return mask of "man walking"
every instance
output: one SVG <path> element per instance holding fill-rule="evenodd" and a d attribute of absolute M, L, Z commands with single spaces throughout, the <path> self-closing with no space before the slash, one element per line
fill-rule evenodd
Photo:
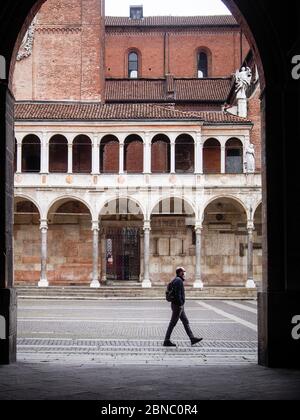
<path fill-rule="evenodd" d="M 176 278 L 173 280 L 172 285 L 174 292 L 174 299 L 172 302 L 172 316 L 166 335 L 164 343 L 164 347 L 176 347 L 176 345 L 171 342 L 171 335 L 180 318 L 182 322 L 186 332 L 190 339 L 192 346 L 202 341 L 204 339 L 194 337 L 189 324 L 189 321 L 185 313 L 184 307 L 185 301 L 185 294 L 184 283 L 186 275 L 186 270 L 181 267 L 176 270 Z"/>

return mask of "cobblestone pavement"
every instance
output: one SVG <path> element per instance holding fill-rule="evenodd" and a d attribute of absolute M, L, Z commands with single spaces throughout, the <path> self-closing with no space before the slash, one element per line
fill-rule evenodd
<path fill-rule="evenodd" d="M 259 367 L 256 362 L 257 333 L 256 328 L 256 302 L 223 302 L 219 301 L 187 302 L 186 309 L 194 332 L 204 337 L 204 343 L 192 348 L 187 340 L 181 324 L 176 329 L 173 339 L 178 345 L 178 349 L 163 349 L 162 340 L 169 321 L 170 309 L 164 301 L 102 301 L 97 303 L 89 301 L 19 301 L 18 363 L 10 366 L 0 366 L 0 400 L 73 400 L 120 401 L 207 400 L 259 400 L 300 399 L 300 371 L 273 370 Z"/>
<path fill-rule="evenodd" d="M 18 361 L 40 361 L 63 360 L 66 364 L 78 360 L 90 361 L 102 364 L 146 364 L 157 365 L 174 364 L 183 366 L 257 363 L 257 313 L 256 302 L 191 301 L 187 303 L 186 309 L 194 334 L 205 338 L 202 344 L 192 348 L 180 321 L 171 339 L 179 346 L 175 349 L 165 349 L 162 344 L 171 313 L 168 304 L 162 301 L 102 301 L 97 303 L 90 301 L 19 301 Z"/>

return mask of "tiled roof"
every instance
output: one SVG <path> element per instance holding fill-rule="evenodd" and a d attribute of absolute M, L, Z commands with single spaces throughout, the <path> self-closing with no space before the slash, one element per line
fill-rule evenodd
<path fill-rule="evenodd" d="M 171 97 L 174 102 L 184 101 L 201 102 L 208 101 L 225 103 L 231 90 L 232 82 L 232 78 L 221 78 L 217 79 L 174 79 L 174 96 L 168 95 L 166 91 L 166 83 L 165 79 L 155 80 L 148 79 L 132 80 L 125 79 L 121 80 L 111 79 L 107 79 L 106 84 L 106 101 L 111 102 L 150 101 L 169 102 Z"/>
<path fill-rule="evenodd" d="M 132 19 L 128 17 L 122 17 L 108 16 L 104 19 L 107 27 L 113 26 L 114 27 L 119 26 L 123 27 L 142 26 L 150 27 L 163 26 L 221 26 L 239 26 L 233 16 L 229 15 L 220 15 L 218 16 L 189 16 L 185 17 L 173 16 L 154 16 L 146 17 L 142 19 Z"/>
<path fill-rule="evenodd" d="M 237 117 L 225 112 L 211 111 L 187 112 L 176 110 L 173 105 L 165 106 L 167 105 L 143 104 L 106 104 L 84 103 L 48 103 L 26 102 L 20 102 L 15 105 L 15 119 L 18 121 L 38 121 L 42 120 L 51 121 L 55 120 L 60 121 L 105 121 L 136 120 L 179 121 L 177 120 L 190 121 L 202 121 L 205 123 L 229 123 L 233 124 L 250 123 L 247 119 Z"/>

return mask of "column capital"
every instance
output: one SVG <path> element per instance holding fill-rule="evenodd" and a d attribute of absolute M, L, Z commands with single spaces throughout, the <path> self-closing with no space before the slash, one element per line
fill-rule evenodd
<path fill-rule="evenodd" d="M 203 227 L 202 223 L 198 222 L 200 223 L 196 223 L 195 228 L 196 233 L 201 233 L 203 229 Z"/>
<path fill-rule="evenodd" d="M 146 230 L 151 231 L 151 221 L 144 221 L 144 223 L 143 230 L 146 231 Z"/>
<path fill-rule="evenodd" d="M 99 222 L 97 221 L 92 221 L 92 229 L 90 230 L 94 231 L 98 231 L 99 233 L 100 229 Z"/>
<path fill-rule="evenodd" d="M 41 220 L 40 223 L 40 230 L 48 230 L 48 220 Z"/>
<path fill-rule="evenodd" d="M 250 221 L 248 221 L 247 225 L 247 229 L 248 231 L 252 231 L 256 229 L 255 228 L 254 221 L 252 220 Z"/>

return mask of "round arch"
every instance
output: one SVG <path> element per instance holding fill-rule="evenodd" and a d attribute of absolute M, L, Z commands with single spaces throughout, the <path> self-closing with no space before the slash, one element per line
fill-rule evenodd
<path fill-rule="evenodd" d="M 169 173 L 171 166 L 171 143 L 170 139 L 167 135 L 163 134 L 156 134 L 151 141 L 151 173 Z"/>
<path fill-rule="evenodd" d="M 49 219 L 49 215 L 51 210 L 53 209 L 57 210 L 62 204 L 65 204 L 72 201 L 79 202 L 83 205 L 88 209 L 91 220 L 95 220 L 93 218 L 93 213 L 92 209 L 88 203 L 84 200 L 78 197 L 70 195 L 64 195 L 60 197 L 58 197 L 51 202 L 47 208 L 45 215 L 46 214 L 47 215 L 47 219 Z"/>
<path fill-rule="evenodd" d="M 176 195 L 167 195 L 163 197 L 160 197 L 152 206 L 150 211 L 149 212 L 149 218 L 151 218 L 156 207 L 161 203 L 167 200 L 174 199 L 176 199 L 186 203 L 192 210 L 195 217 L 197 217 L 196 208 L 195 204 L 190 200 L 191 199 L 181 197 Z"/>
<path fill-rule="evenodd" d="M 182 133 L 176 138 L 175 143 L 175 169 L 176 173 L 193 173 L 195 170 L 195 139 L 191 134 Z"/>
<path fill-rule="evenodd" d="M 119 148 L 120 142 L 117 136 L 108 134 L 101 138 L 100 145 L 100 163 L 101 173 L 107 174 L 118 173 L 119 171 L 119 159 L 120 150 Z"/>
<path fill-rule="evenodd" d="M 36 200 L 35 201 L 32 197 L 25 195 L 27 194 L 22 194 L 16 193 L 14 197 L 15 204 L 17 200 L 18 201 L 20 202 L 23 201 L 27 201 L 32 203 L 37 209 L 40 216 L 40 219 L 42 219 L 42 210 L 40 206 Z"/>
<path fill-rule="evenodd" d="M 140 202 L 136 199 L 125 195 L 123 196 L 115 197 L 105 200 L 105 202 L 101 204 L 101 209 L 100 207 L 98 218 L 102 218 L 100 217 L 103 216 L 102 212 L 105 208 L 108 205 L 118 201 L 119 200 L 126 200 L 135 204 L 140 210 L 144 220 L 145 220 L 146 212 L 144 207 L 141 202 Z M 119 208 L 117 204 L 114 208 L 112 205 L 112 209 L 116 209 L 117 210 Z M 119 213 L 115 213 L 111 215 L 115 215 Z"/>
<path fill-rule="evenodd" d="M 196 48 L 195 53 L 196 71 L 195 73 L 197 78 L 209 78 L 212 73 L 212 53 L 210 49 L 209 48 L 204 46 L 199 46 L 201 47 Z M 204 56 L 202 59 L 201 54 L 205 54 L 205 62 L 204 60 Z"/>
<path fill-rule="evenodd" d="M 234 202 L 239 205 L 239 207 L 243 210 L 248 220 L 250 216 L 249 211 L 249 210 L 244 202 L 237 197 L 236 196 L 228 195 L 219 195 L 209 199 L 203 206 L 201 211 L 200 209 L 200 219 L 202 222 L 204 221 L 205 213 L 208 207 L 216 201 L 224 199 L 233 201 Z"/>

